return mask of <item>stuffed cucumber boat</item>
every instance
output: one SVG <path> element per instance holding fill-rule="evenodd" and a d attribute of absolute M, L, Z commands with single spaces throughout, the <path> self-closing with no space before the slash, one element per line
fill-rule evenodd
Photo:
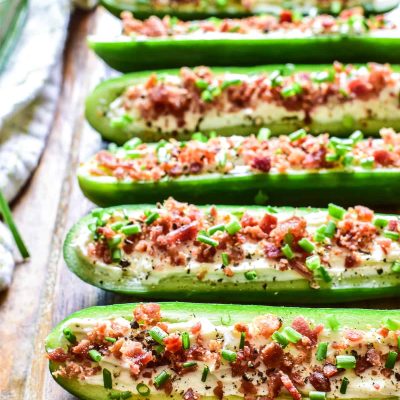
<path fill-rule="evenodd" d="M 122 72 L 141 70 L 203 65 L 226 66 L 247 66 L 285 62 L 304 63 L 323 63 L 339 60 L 345 62 L 400 62 L 400 55 L 398 49 L 400 45 L 400 30 L 393 17 L 382 15 L 365 17 L 361 8 L 343 11 L 338 17 L 329 15 L 305 16 L 285 9 L 277 16 L 264 14 L 245 18 L 196 20 L 185 22 L 174 17 L 167 16 L 162 19 L 153 16 L 141 22 L 126 11 L 122 15 L 123 27 L 122 36 L 119 32 L 106 36 L 94 36 L 89 38 L 89 45 L 110 66 Z"/>
<path fill-rule="evenodd" d="M 46 346 L 52 375 L 61 386 L 78 397 L 85 400 L 130 399 L 146 398 L 150 399 L 181 398 L 185 400 L 235 398 L 293 399 L 298 400 L 349 399 L 353 400 L 382 399 L 398 400 L 400 391 L 400 344 L 399 340 L 400 316 L 398 311 L 379 310 L 284 308 L 257 306 L 241 306 L 213 304 L 167 303 L 147 303 L 94 307 L 78 311 L 59 324 L 46 339 Z"/>
<path fill-rule="evenodd" d="M 273 12 L 278 12 L 284 7 L 289 7 L 303 13 L 308 13 L 315 9 L 335 14 L 344 8 L 355 7 L 362 7 L 369 13 L 383 13 L 391 10 L 399 4 L 398 0 L 371 0 L 367 1 L 353 0 L 341 0 L 337 1 L 327 0 L 290 0 L 283 2 L 280 0 L 205 0 L 201 1 L 197 0 L 101 0 L 101 3 L 112 13 L 119 17 L 123 11 L 128 11 L 133 12 L 138 18 L 146 18 L 153 15 L 161 16 L 170 15 L 177 16 L 183 19 L 205 18 L 214 16 L 237 17 L 255 14 L 261 14 Z"/>
<path fill-rule="evenodd" d="M 156 141 L 173 137 L 182 140 L 190 139 L 193 132 L 214 133 L 221 135 L 246 135 L 257 132 L 262 127 L 269 127 L 275 135 L 289 133 L 306 126 L 314 133 L 328 132 L 334 135 L 347 135 L 360 128 L 364 133 L 377 135 L 381 127 L 392 127 L 400 132 L 400 109 L 399 105 L 400 83 L 399 69 L 385 65 L 371 63 L 363 66 L 354 66 L 335 63 L 330 66 L 268 66 L 248 68 L 232 68 L 228 71 L 203 67 L 149 73 L 133 73 L 103 82 L 89 95 L 86 105 L 86 116 L 89 122 L 105 139 L 121 144 L 135 136 L 147 142 Z"/>
<path fill-rule="evenodd" d="M 397 206 L 400 193 L 400 134 L 386 127 L 380 131 L 381 139 L 363 139 L 363 134 L 358 130 L 348 138 L 342 139 L 325 135 L 309 136 L 303 128 L 287 136 L 270 137 L 267 128 L 262 128 L 257 136 L 208 137 L 197 133 L 191 141 L 183 142 L 173 140 L 149 144 L 142 143 L 138 138 L 130 139 L 122 148 L 111 144 L 108 150 L 102 150 L 78 168 L 78 180 L 83 193 L 92 201 L 101 206 L 137 203 L 149 203 L 166 199 L 171 196 L 178 200 L 190 201 L 196 204 L 257 204 L 325 206 L 330 202 L 339 202 L 343 205 L 386 205 Z"/>
<path fill-rule="evenodd" d="M 84 281 L 107 290 L 144 297 L 169 299 L 235 302 L 253 302 L 306 303 L 339 302 L 398 295 L 400 283 L 400 225 L 397 216 L 376 215 L 366 207 L 359 206 L 347 210 L 333 204 L 326 210 L 261 207 L 195 206 L 169 199 L 161 206 L 123 206 L 96 210 L 79 221 L 69 232 L 64 245 L 64 257 L 69 268 Z"/>

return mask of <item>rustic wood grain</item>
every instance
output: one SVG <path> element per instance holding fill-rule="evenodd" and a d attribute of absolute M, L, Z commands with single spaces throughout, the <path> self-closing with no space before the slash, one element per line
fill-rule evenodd
<path fill-rule="evenodd" d="M 114 21 L 99 9 L 96 13 L 74 13 L 70 29 L 70 36 L 65 54 L 64 81 L 58 111 L 46 149 L 39 166 L 26 190 L 14 204 L 14 212 L 32 254 L 31 261 L 18 266 L 11 289 L 0 296 L 0 352 L 1 356 L 0 379 L 0 399 L 5 400 L 70 400 L 74 398 L 59 387 L 53 380 L 48 372 L 44 349 L 44 339 L 53 326 L 72 312 L 91 305 L 127 302 L 135 299 L 115 295 L 101 291 L 82 282 L 68 270 L 62 258 L 62 243 L 68 229 L 93 206 L 80 193 L 75 174 L 79 161 L 85 159 L 102 146 L 99 135 L 89 128 L 83 117 L 83 105 L 86 94 L 99 80 L 112 74 L 86 47 L 86 36 L 98 28 L 103 29 Z M 357 302 L 351 306 L 399 308 L 398 300 Z"/>

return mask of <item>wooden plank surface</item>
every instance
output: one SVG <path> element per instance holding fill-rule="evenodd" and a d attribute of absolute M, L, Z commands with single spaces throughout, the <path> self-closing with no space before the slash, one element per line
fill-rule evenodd
<path fill-rule="evenodd" d="M 75 174 L 79 161 L 85 159 L 102 146 L 99 136 L 86 125 L 83 116 L 83 105 L 86 94 L 99 80 L 112 74 L 86 47 L 86 36 L 97 29 L 105 29 L 112 20 L 101 11 L 93 13 L 74 13 L 70 28 L 70 36 L 65 54 L 64 79 L 61 99 L 46 149 L 39 166 L 29 185 L 14 205 L 14 212 L 32 254 L 31 261 L 18 266 L 11 289 L 0 296 L 0 352 L 1 356 L 0 379 L 0 399 L 49 400 L 69 400 L 74 399 L 54 383 L 47 369 L 47 361 L 44 354 L 44 340 L 52 326 L 72 312 L 87 306 L 132 301 L 136 299 L 109 294 L 83 283 L 68 270 L 62 258 L 62 243 L 67 231 L 77 219 L 86 213 L 92 206 L 80 193 Z M 392 308 L 398 308 L 398 302 L 393 300 L 352 304 L 354 306 Z"/>

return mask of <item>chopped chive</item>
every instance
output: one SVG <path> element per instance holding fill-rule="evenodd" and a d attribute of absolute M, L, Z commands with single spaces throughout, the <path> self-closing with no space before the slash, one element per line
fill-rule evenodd
<path fill-rule="evenodd" d="M 204 90 L 208 88 L 209 84 L 208 82 L 202 79 L 200 79 L 196 81 L 195 82 L 196 87 L 202 90 Z"/>
<path fill-rule="evenodd" d="M 265 141 L 269 139 L 271 135 L 271 130 L 268 128 L 264 127 L 260 129 L 257 135 L 257 139 L 260 141 Z"/>
<path fill-rule="evenodd" d="M 315 247 L 313 243 L 306 238 L 302 238 L 298 243 L 301 248 L 308 253 L 312 253 L 315 249 Z"/>
<path fill-rule="evenodd" d="M 374 158 L 372 157 L 367 157 L 369 158 L 362 159 L 360 163 L 361 166 L 366 169 L 370 169 L 374 167 Z"/>
<path fill-rule="evenodd" d="M 122 242 L 122 237 L 120 235 L 116 235 L 107 241 L 107 242 L 110 248 L 114 248 L 115 247 Z"/>
<path fill-rule="evenodd" d="M 182 336 L 182 345 L 183 349 L 189 349 L 190 347 L 190 338 L 188 332 L 183 332 L 181 338 Z"/>
<path fill-rule="evenodd" d="M 355 368 L 356 364 L 356 359 L 354 356 L 348 355 L 340 355 L 336 356 L 336 367 L 338 368 L 351 369 Z"/>
<path fill-rule="evenodd" d="M 305 263 L 308 268 L 313 271 L 318 269 L 321 265 L 320 257 L 318 255 L 314 255 L 314 256 L 307 257 Z"/>
<path fill-rule="evenodd" d="M 153 222 L 159 218 L 159 214 L 157 212 L 153 212 L 151 213 L 150 213 L 147 217 L 145 221 L 146 224 L 149 225 L 153 223 Z"/>
<path fill-rule="evenodd" d="M 385 368 L 392 369 L 394 368 L 396 362 L 398 357 L 398 353 L 394 351 L 390 351 L 388 354 L 388 356 L 385 364 Z"/>
<path fill-rule="evenodd" d="M 284 327 L 283 334 L 285 335 L 289 342 L 293 343 L 297 343 L 298 342 L 302 339 L 303 335 L 302 335 L 297 331 L 291 327 L 286 327 L 285 329 Z"/>
<path fill-rule="evenodd" d="M 24 260 L 30 257 L 29 252 L 16 226 L 10 209 L 7 202 L 4 197 L 4 196 L 0 190 L 0 213 L 3 217 L 6 224 L 10 230 L 19 251 Z"/>
<path fill-rule="evenodd" d="M 330 315 L 327 317 L 327 321 L 329 326 L 332 331 L 338 331 L 340 324 L 335 315 Z"/>
<path fill-rule="evenodd" d="M 197 132 L 192 135 L 191 139 L 194 140 L 206 143 L 207 141 L 208 143 L 208 137 L 202 133 L 201 132 Z"/>
<path fill-rule="evenodd" d="M 224 90 L 232 86 L 240 85 L 242 82 L 242 80 L 240 79 L 233 79 L 231 80 L 227 80 L 223 81 L 221 85 L 221 89 Z M 227 0 L 223 0 L 225 1 Z"/>
<path fill-rule="evenodd" d="M 398 241 L 400 237 L 400 234 L 397 232 L 386 230 L 383 233 L 384 237 L 388 238 L 394 241 Z"/>
<path fill-rule="evenodd" d="M 73 333 L 70 327 L 67 327 L 63 329 L 63 333 L 65 337 L 69 342 L 73 344 L 76 343 L 77 339 L 76 337 Z"/>
<path fill-rule="evenodd" d="M 285 256 L 286 258 L 290 260 L 294 258 L 295 257 L 294 253 L 289 244 L 287 244 L 281 248 L 282 252 Z"/>
<path fill-rule="evenodd" d="M 158 375 L 154 378 L 154 384 L 157 389 L 161 388 L 170 378 L 172 376 L 165 370 Z"/>
<path fill-rule="evenodd" d="M 208 366 L 204 366 L 204 368 L 202 374 L 201 381 L 204 382 L 206 381 L 209 371 L 209 367 Z"/>
<path fill-rule="evenodd" d="M 246 271 L 244 274 L 245 278 L 250 281 L 253 280 L 255 280 L 257 278 L 257 274 L 256 271 L 252 270 L 253 271 Z"/>
<path fill-rule="evenodd" d="M 217 247 L 219 243 L 218 241 L 211 238 L 203 234 L 198 234 L 197 239 L 197 241 L 207 244 L 213 247 Z"/>
<path fill-rule="evenodd" d="M 103 372 L 103 382 L 104 388 L 108 389 L 112 389 L 112 375 L 110 371 L 108 369 L 104 368 L 102 372 Z"/>
<path fill-rule="evenodd" d="M 316 271 L 321 278 L 326 282 L 328 283 L 332 281 L 332 278 L 327 270 L 322 266 L 320 266 Z"/>
<path fill-rule="evenodd" d="M 122 253 L 120 249 L 118 248 L 117 248 L 113 250 L 112 255 L 112 261 L 114 262 L 118 262 L 120 261 L 122 257 Z"/>
<path fill-rule="evenodd" d="M 150 389 L 147 385 L 143 383 L 139 383 L 136 387 L 137 392 L 142 396 L 149 396 L 150 394 Z"/>
<path fill-rule="evenodd" d="M 183 368 L 191 368 L 198 365 L 196 361 L 187 361 L 189 362 L 184 362 L 182 365 Z"/>
<path fill-rule="evenodd" d="M 328 206 L 328 211 L 329 215 L 336 219 L 340 219 L 339 220 L 343 218 L 346 212 L 347 211 L 343 208 L 332 203 L 331 202 Z"/>
<path fill-rule="evenodd" d="M 294 82 L 294 83 L 285 87 L 281 90 L 281 96 L 285 98 L 292 97 L 296 95 L 301 94 L 303 91 L 302 87 L 298 82 Z"/>
<path fill-rule="evenodd" d="M 124 143 L 123 148 L 126 150 L 132 150 L 134 149 L 142 143 L 141 139 L 136 137 L 134 138 L 133 138 Z"/>
<path fill-rule="evenodd" d="M 112 343 L 115 343 L 117 339 L 112 337 L 105 337 L 105 341 Z"/>
<path fill-rule="evenodd" d="M 393 272 L 398 273 L 400 272 L 400 261 L 394 261 L 392 264 L 391 269 Z"/>
<path fill-rule="evenodd" d="M 293 142 L 301 139 L 305 137 L 306 137 L 307 133 L 305 130 L 306 129 L 300 129 L 288 135 L 289 138 L 291 142 Z"/>
<path fill-rule="evenodd" d="M 208 234 L 211 236 L 218 231 L 224 231 L 225 229 L 225 225 L 223 224 L 218 224 L 213 226 L 208 229 Z"/>
<path fill-rule="evenodd" d="M 333 221 L 329 221 L 327 224 L 324 232 L 325 236 L 329 238 L 333 238 L 336 232 L 336 225 Z"/>
<path fill-rule="evenodd" d="M 323 342 L 319 343 L 316 353 L 316 357 L 317 361 L 321 361 L 325 360 L 327 355 L 328 343 L 326 342 Z"/>
<path fill-rule="evenodd" d="M 380 228 L 384 228 L 388 225 L 388 221 L 386 219 L 380 218 L 376 218 L 373 223 L 374 223 L 375 227 Z"/>
<path fill-rule="evenodd" d="M 342 394 L 346 394 L 348 385 L 349 385 L 349 379 L 346 377 L 344 377 L 341 384 L 340 389 L 340 393 Z"/>
<path fill-rule="evenodd" d="M 110 225 L 110 228 L 115 232 L 119 231 L 124 225 L 124 222 L 120 221 L 118 221 Z"/>
<path fill-rule="evenodd" d="M 351 134 L 349 138 L 355 143 L 361 141 L 364 137 L 363 133 L 359 130 L 356 130 Z"/>
<path fill-rule="evenodd" d="M 143 155 L 144 154 L 140 151 L 136 150 L 127 150 L 125 153 L 125 157 L 129 159 L 137 159 L 142 157 Z"/>
<path fill-rule="evenodd" d="M 242 229 L 240 222 L 236 219 L 232 219 L 229 223 L 225 225 L 225 228 L 229 235 L 233 235 L 240 231 L 241 227 Z"/>
<path fill-rule="evenodd" d="M 129 115 L 128 114 L 124 114 L 124 115 L 110 119 L 110 127 L 113 128 L 118 129 L 122 129 L 126 128 L 129 124 L 133 122 L 134 119 Z"/>
<path fill-rule="evenodd" d="M 221 352 L 222 358 L 230 362 L 235 362 L 237 358 L 237 353 L 233 351 L 227 349 L 223 349 Z"/>
<path fill-rule="evenodd" d="M 309 399 L 312 400 L 325 400 L 326 398 L 326 392 L 314 391 L 310 391 L 309 394 Z"/>
<path fill-rule="evenodd" d="M 241 332 L 240 342 L 239 345 L 239 349 L 244 349 L 246 336 L 246 332 Z"/>
<path fill-rule="evenodd" d="M 141 231 L 141 226 L 138 224 L 135 224 L 131 225 L 126 225 L 119 230 L 124 234 L 128 236 L 140 233 Z"/>
<path fill-rule="evenodd" d="M 346 154 L 343 158 L 342 162 L 344 166 L 348 167 L 352 165 L 354 160 L 354 156 L 350 154 Z"/>
<path fill-rule="evenodd" d="M 168 335 L 167 333 L 160 328 L 156 326 L 155 326 L 147 332 L 149 333 L 149 334 L 152 338 L 154 340 L 160 344 L 164 344 L 164 337 L 165 339 Z"/>
<path fill-rule="evenodd" d="M 325 157 L 325 161 L 329 162 L 333 162 L 338 161 L 340 157 L 339 154 L 335 153 L 327 153 Z"/>
<path fill-rule="evenodd" d="M 88 353 L 91 359 L 96 362 L 100 362 L 102 358 L 102 356 L 97 350 L 91 349 Z"/>
<path fill-rule="evenodd" d="M 165 350 L 165 346 L 160 344 L 158 345 L 153 349 L 155 350 L 157 354 L 162 354 Z"/>
<path fill-rule="evenodd" d="M 274 340 L 277 342 L 284 348 L 289 344 L 289 340 L 288 339 L 285 335 L 278 331 L 275 331 L 272 336 L 273 340 Z"/>
<path fill-rule="evenodd" d="M 222 262 L 222 263 L 225 267 L 229 265 L 230 261 L 229 256 L 227 253 L 223 253 L 221 254 Z"/>
<path fill-rule="evenodd" d="M 399 320 L 395 320 L 391 318 L 386 318 L 384 322 L 384 325 L 387 329 L 395 331 L 394 330 L 400 329 L 400 322 Z"/>

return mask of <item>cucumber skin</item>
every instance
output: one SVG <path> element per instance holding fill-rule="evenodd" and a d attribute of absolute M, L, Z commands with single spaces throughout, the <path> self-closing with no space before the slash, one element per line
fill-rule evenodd
<path fill-rule="evenodd" d="M 375 326 L 386 318 L 400 319 L 400 312 L 395 310 L 369 310 L 349 308 L 344 309 L 308 308 L 297 308 L 245 305 L 203 304 L 170 302 L 172 303 L 161 303 L 161 311 L 163 318 L 168 321 L 185 321 L 193 315 L 205 317 L 216 323 L 220 323 L 222 317 L 226 318 L 229 314 L 231 324 L 248 321 L 258 315 L 269 314 L 275 314 L 283 318 L 286 323 L 290 322 L 296 317 L 300 315 L 314 320 L 318 323 L 326 323 L 327 316 L 334 315 L 342 325 L 351 327 L 355 329 L 367 329 L 369 324 Z M 124 317 L 132 320 L 132 312 L 138 303 L 91 307 L 78 311 L 68 317 L 54 328 L 47 338 L 45 344 L 47 352 L 59 347 L 63 347 L 66 343 L 61 340 L 63 336 L 62 330 L 65 323 L 72 318 L 93 318 Z M 76 380 L 69 380 L 56 377 L 55 380 L 67 391 L 84 400 L 109 400 L 108 391 L 101 386 L 88 387 Z M 161 392 L 148 397 L 152 400 L 168 400 Z M 51 372 L 56 371 L 58 363 L 50 362 L 49 366 Z M 144 398 L 133 392 L 131 399 L 139 400 Z M 391 396 L 389 400 L 399 400 L 400 396 Z M 360 398 L 351 400 L 369 400 Z"/>
<path fill-rule="evenodd" d="M 78 221 L 69 232 L 64 243 L 64 258 L 70 270 L 85 282 L 105 290 L 132 296 L 142 299 L 149 299 L 172 300 L 178 298 L 183 301 L 222 302 L 267 304 L 324 304 L 399 296 L 400 274 L 393 273 L 378 275 L 364 279 L 360 277 L 340 280 L 330 284 L 321 282 L 318 290 L 310 288 L 308 281 L 304 279 L 282 282 L 262 280 L 247 281 L 239 284 L 226 282 L 218 283 L 205 280 L 201 281 L 190 275 L 186 274 L 163 279 L 156 285 L 150 285 L 138 284 L 122 278 L 116 283 L 107 281 L 107 277 L 96 276 L 90 263 L 78 254 L 73 245 L 75 238 L 82 227 L 86 226 L 92 217 L 89 214 Z M 127 205 L 108 208 L 110 213 L 117 209 L 138 210 L 150 209 L 152 205 Z M 251 206 L 242 207 L 226 206 L 226 210 L 263 210 L 263 207 Z M 297 215 L 312 211 L 312 209 L 297 209 Z"/>
<path fill-rule="evenodd" d="M 110 119 L 105 115 L 111 103 L 125 91 L 126 87 L 146 80 L 150 74 L 156 72 L 160 75 L 178 75 L 178 69 L 160 71 L 145 71 L 128 74 L 102 82 L 90 93 L 86 100 L 85 115 L 90 125 L 101 134 L 104 139 L 118 144 L 122 144 L 134 136 L 138 137 L 145 142 L 154 142 L 173 137 L 179 140 L 187 140 L 191 138 L 192 132 L 181 133 L 177 135 L 149 130 L 128 130 L 111 126 Z M 312 123 L 307 126 L 312 133 L 316 134 L 328 132 L 333 135 L 340 136 L 347 136 L 359 128 L 364 134 L 376 136 L 382 127 L 391 127 L 400 132 L 400 120 L 375 120 L 367 119 L 356 121 L 350 127 L 339 123 L 322 124 Z M 266 65 L 268 66 L 247 67 L 211 68 L 215 74 L 226 72 L 249 74 L 253 73 L 272 72 L 283 65 Z M 304 126 L 304 122 L 298 121 L 281 121 L 268 126 L 274 135 L 288 134 Z M 219 135 L 227 136 L 232 135 L 247 135 L 259 132 L 260 126 L 235 126 L 214 130 Z M 330 65 L 303 65 L 296 65 L 296 71 L 322 71 L 333 67 Z M 394 72 L 400 72 L 400 66 L 392 66 Z"/>
<path fill-rule="evenodd" d="M 249 173 L 238 176 L 219 174 L 214 174 L 210 176 L 195 175 L 157 182 L 119 182 L 115 179 L 96 177 L 91 176 L 81 167 L 78 171 L 78 181 L 83 194 L 90 200 L 101 207 L 115 206 L 121 204 L 130 204 L 151 203 L 164 200 L 173 196 L 176 200 L 190 202 L 196 204 L 256 204 L 259 192 L 266 197 L 266 202 L 271 205 L 314 206 L 326 206 L 331 202 L 346 206 L 353 206 L 359 204 L 370 206 L 376 205 L 397 207 L 400 194 L 400 169 L 378 169 L 355 172 L 343 170 L 339 171 L 302 172 L 294 174 Z"/>
<path fill-rule="evenodd" d="M 333 35 L 307 38 L 255 38 L 251 39 L 239 37 L 232 39 L 189 39 L 159 38 L 136 41 L 132 40 L 98 40 L 94 37 L 89 38 L 89 45 L 95 53 L 114 69 L 124 73 L 152 69 L 172 68 L 184 65 L 190 67 L 200 65 L 227 66 L 250 66 L 264 64 L 274 64 L 287 62 L 294 63 L 312 63 L 316 64 L 327 63 L 339 60 L 346 63 L 363 62 L 400 63 L 400 37 L 375 37 L 371 35 L 349 36 Z M 196 47 L 195 53 L 191 50 Z"/>

